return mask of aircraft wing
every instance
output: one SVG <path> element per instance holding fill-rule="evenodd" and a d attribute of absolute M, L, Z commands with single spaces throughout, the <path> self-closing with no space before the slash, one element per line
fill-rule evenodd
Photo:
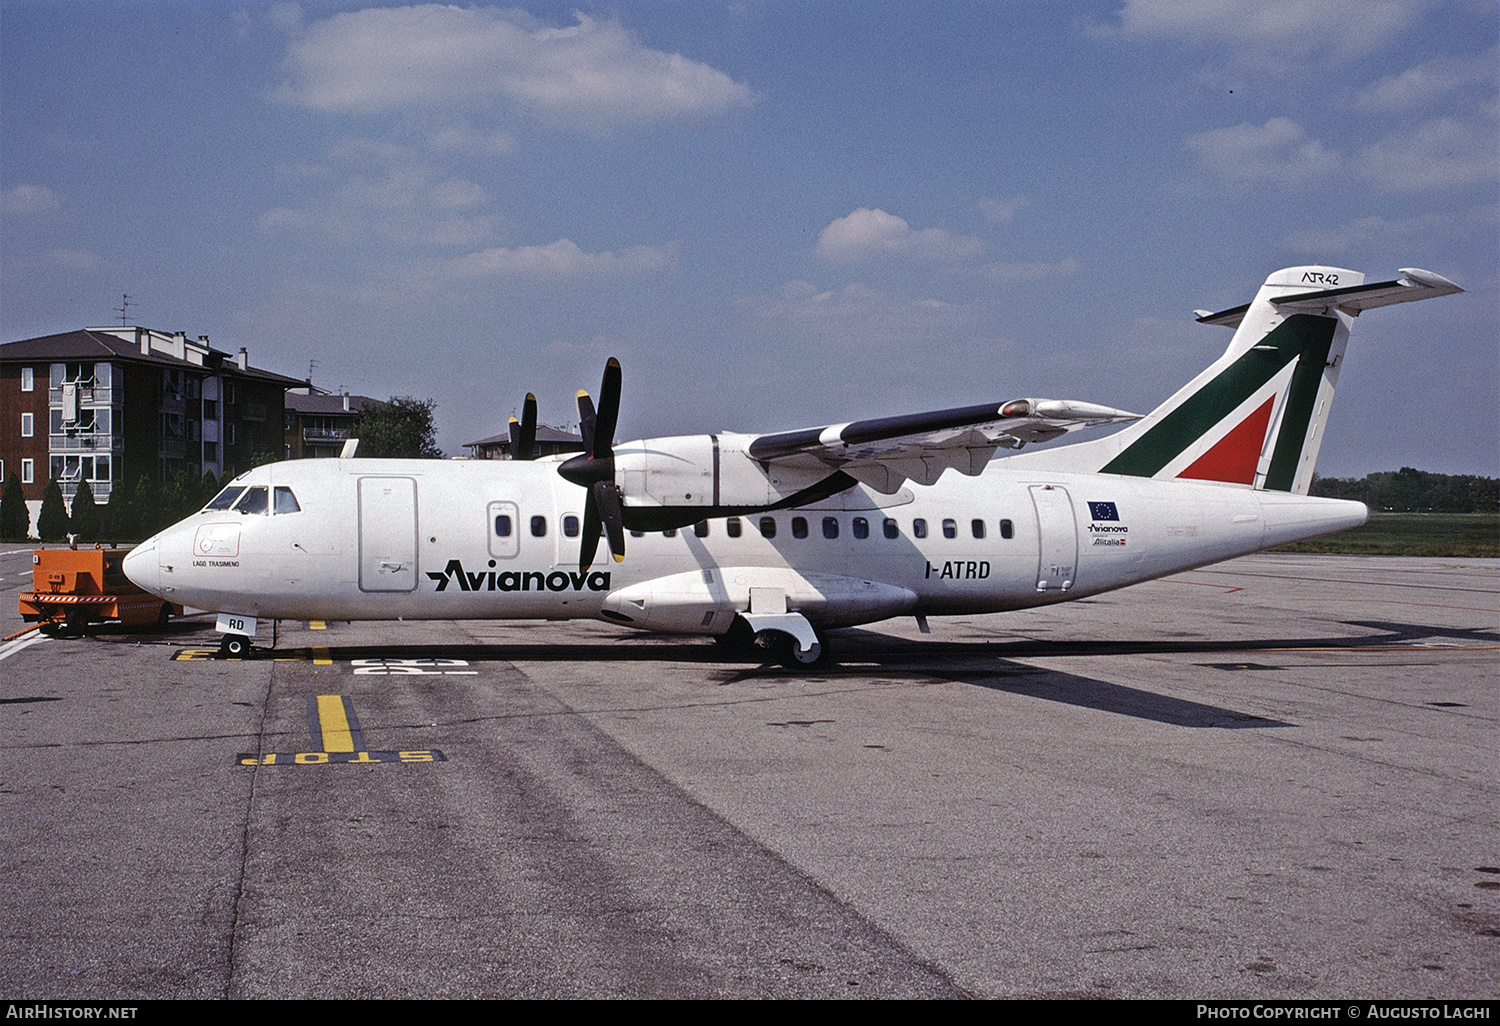
<path fill-rule="evenodd" d="M 1270 301 L 1281 310 L 1290 312 L 1327 313 L 1333 309 L 1340 309 L 1354 316 L 1366 309 L 1463 292 L 1462 288 L 1440 275 L 1418 268 L 1402 268 L 1398 279 L 1335 289 L 1321 290 L 1275 298 Z M 1237 327 L 1249 308 L 1247 304 L 1217 313 L 1197 311 L 1199 323 Z"/>
<path fill-rule="evenodd" d="M 1139 415 L 1095 404 L 1071 400 L 1020 400 L 860 421 L 758 436 L 750 442 L 746 450 L 753 459 L 814 467 L 819 464 L 845 473 L 885 494 L 893 493 L 908 479 L 930 486 L 950 467 L 970 476 L 979 474 L 998 448 L 1016 449 L 1029 442 L 1046 441 L 1078 428 L 1115 424 L 1139 419 Z"/>

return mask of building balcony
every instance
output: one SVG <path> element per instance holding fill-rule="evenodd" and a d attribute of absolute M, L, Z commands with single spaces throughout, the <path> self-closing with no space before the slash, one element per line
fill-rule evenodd
<path fill-rule="evenodd" d="M 302 433 L 303 441 L 307 443 L 328 442 L 341 442 L 353 437 L 351 428 L 304 428 Z"/>
<path fill-rule="evenodd" d="M 49 451 L 53 453 L 74 453 L 123 451 L 124 436 L 103 434 L 83 434 L 79 435 L 49 435 Z"/>

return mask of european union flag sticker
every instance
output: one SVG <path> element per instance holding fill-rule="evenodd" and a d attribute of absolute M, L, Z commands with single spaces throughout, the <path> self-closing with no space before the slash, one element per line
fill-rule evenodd
<path fill-rule="evenodd" d="M 1119 521 L 1119 516 L 1115 502 L 1088 502 L 1091 518 L 1095 521 Z"/>

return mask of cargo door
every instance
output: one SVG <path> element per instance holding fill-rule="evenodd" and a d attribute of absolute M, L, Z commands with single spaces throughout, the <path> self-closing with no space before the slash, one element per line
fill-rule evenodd
<path fill-rule="evenodd" d="M 415 479 L 406 477 L 365 477 L 358 480 L 359 524 L 359 588 L 367 592 L 408 592 L 415 589 L 417 581 L 417 497 Z"/>
<path fill-rule="evenodd" d="M 1068 591 L 1073 585 L 1077 569 L 1078 543 L 1076 523 L 1070 496 L 1064 488 L 1052 485 L 1032 485 L 1030 490 L 1037 515 L 1039 539 L 1039 559 L 1036 588 L 1040 592 Z"/>

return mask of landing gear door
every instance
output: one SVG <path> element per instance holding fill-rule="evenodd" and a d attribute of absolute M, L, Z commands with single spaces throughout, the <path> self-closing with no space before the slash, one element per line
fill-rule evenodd
<path fill-rule="evenodd" d="M 1039 562 L 1036 586 L 1038 592 L 1062 592 L 1072 588 L 1076 576 L 1078 552 L 1077 526 L 1071 499 L 1065 488 L 1052 485 L 1032 485 L 1030 489 L 1037 515 L 1039 539 Z"/>
<path fill-rule="evenodd" d="M 363 477 L 358 480 L 359 510 L 359 588 L 366 592 L 409 592 L 417 587 L 417 505 L 416 482 L 412 477 Z"/>

